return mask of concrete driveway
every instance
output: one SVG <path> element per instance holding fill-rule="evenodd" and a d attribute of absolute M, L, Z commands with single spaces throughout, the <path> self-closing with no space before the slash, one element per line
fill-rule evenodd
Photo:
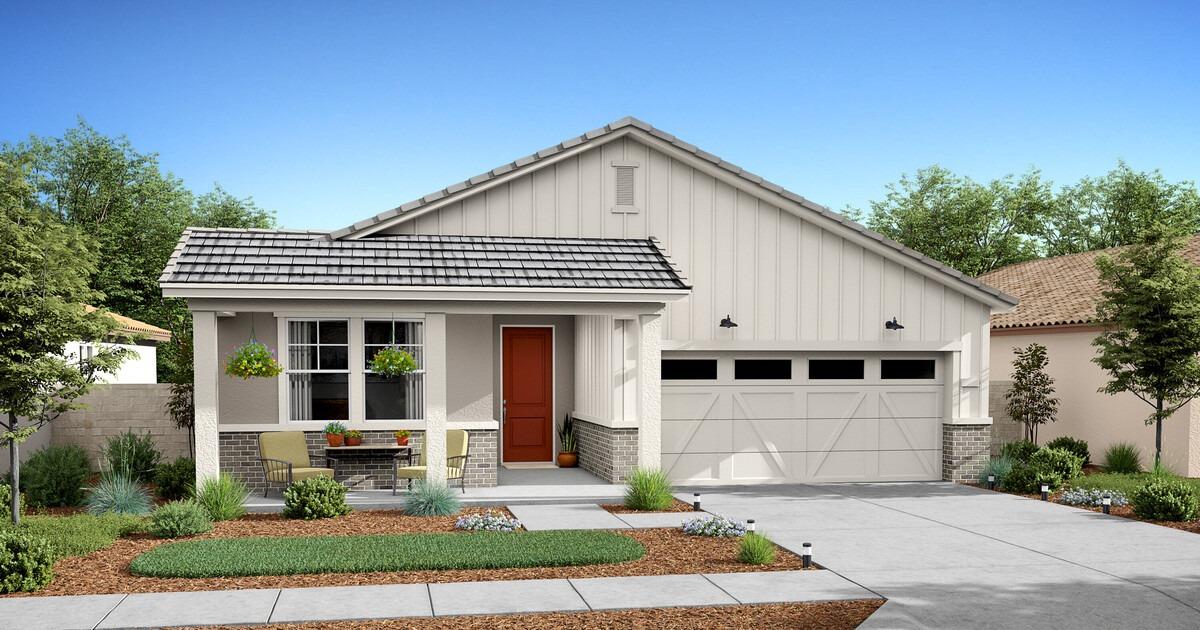
<path fill-rule="evenodd" d="M 701 492 L 703 509 L 740 519 L 755 518 L 760 530 L 788 549 L 799 552 L 803 542 L 813 542 L 815 561 L 890 599 L 866 624 L 864 628 L 1200 628 L 1200 535 L 1058 505 L 946 483 L 893 483 L 697 488 L 677 495 L 690 503 L 692 490 Z"/>

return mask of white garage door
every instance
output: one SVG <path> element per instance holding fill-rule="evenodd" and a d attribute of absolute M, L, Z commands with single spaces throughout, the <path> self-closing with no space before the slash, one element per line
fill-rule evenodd
<path fill-rule="evenodd" d="M 941 478 L 941 429 L 944 405 L 941 361 L 938 355 L 869 355 L 793 354 L 761 355 L 668 353 L 663 358 L 662 431 L 663 468 L 678 482 L 721 483 L 937 480 Z"/>

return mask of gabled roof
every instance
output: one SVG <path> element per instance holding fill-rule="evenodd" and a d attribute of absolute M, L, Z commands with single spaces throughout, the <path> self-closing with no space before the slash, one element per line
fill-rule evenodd
<path fill-rule="evenodd" d="M 992 329 L 999 329 L 1096 324 L 1095 311 L 1103 290 L 1095 260 L 1102 254 L 1115 255 L 1124 248 L 1112 248 L 1030 261 L 1007 266 L 982 275 L 981 280 L 1019 298 L 1020 304 L 1011 312 L 994 314 L 991 319 Z M 1196 264 L 1200 264 L 1200 234 L 1188 240 L 1182 253 L 1184 257 Z"/>
<path fill-rule="evenodd" d="M 867 228 L 847 218 L 742 168 L 633 117 L 626 117 L 602 127 L 568 139 L 550 147 L 444 188 L 357 223 L 328 233 L 327 238 L 337 240 L 362 238 L 407 215 L 449 198 L 467 196 L 475 189 L 497 179 L 518 176 L 521 172 L 535 167 L 539 163 L 567 151 L 577 150 L 586 145 L 606 141 L 619 133 L 641 133 L 681 150 L 691 158 L 716 167 L 852 231 L 879 243 L 898 254 L 895 258 L 899 263 L 928 268 L 951 284 L 961 284 L 986 294 L 995 306 L 1009 307 L 1016 304 L 1017 299 Z"/>
<path fill-rule="evenodd" d="M 431 287 L 456 287 L 649 290 L 686 291 L 690 287 L 653 239 L 531 238 L 519 237 L 398 235 L 378 236 L 350 241 L 326 240 L 321 233 L 271 230 L 209 229 L 188 229 L 159 281 L 164 285 L 211 284 Z"/>
<path fill-rule="evenodd" d="M 171 336 L 170 332 L 162 328 L 109 311 L 107 315 L 118 323 L 118 327 L 111 335 L 117 337 L 131 336 L 138 337 L 157 342 L 165 342 L 170 340 Z M 86 312 L 95 312 L 97 308 L 89 305 L 85 305 Z"/>

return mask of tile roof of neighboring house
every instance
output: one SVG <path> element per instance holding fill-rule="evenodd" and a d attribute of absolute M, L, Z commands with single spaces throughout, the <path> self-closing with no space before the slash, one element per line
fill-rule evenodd
<path fill-rule="evenodd" d="M 554 288 L 644 290 L 687 290 L 688 284 L 654 239 L 545 238 L 423 235 L 391 235 L 344 241 L 324 239 L 325 233 L 272 230 L 192 229 L 187 230 L 160 279 L 160 283 L 337 285 L 417 287 Z"/>
<path fill-rule="evenodd" d="M 107 315 L 118 322 L 119 326 L 113 333 L 118 336 L 125 335 L 135 336 L 158 342 L 165 342 L 170 340 L 171 336 L 170 332 L 159 327 L 109 311 Z M 95 312 L 98 308 L 88 305 L 84 308 L 89 312 Z"/>
<path fill-rule="evenodd" d="M 1016 303 L 1017 299 L 953 268 L 871 230 L 847 218 L 738 166 L 720 158 L 634 117 L 628 116 L 609 124 L 475 176 L 343 228 L 327 233 L 326 238 L 337 240 L 352 236 L 390 219 L 418 210 L 427 205 L 468 190 L 531 165 L 565 151 L 628 128 L 636 129 L 743 179 L 758 185 L 792 202 L 835 221 L 892 249 L 915 262 L 925 265 L 996 298 L 999 302 L 1011 305 Z"/>
<path fill-rule="evenodd" d="M 1102 290 L 1095 262 L 1099 255 L 1119 252 L 1121 248 L 1115 248 L 1037 260 L 1006 266 L 983 275 L 979 279 L 1020 299 L 1020 303 L 1013 311 L 992 315 L 991 328 L 998 329 L 1063 325 L 1076 325 L 1094 323 L 1095 311 Z M 1196 264 L 1200 264 L 1200 235 L 1191 238 L 1185 246 L 1184 256 Z"/>

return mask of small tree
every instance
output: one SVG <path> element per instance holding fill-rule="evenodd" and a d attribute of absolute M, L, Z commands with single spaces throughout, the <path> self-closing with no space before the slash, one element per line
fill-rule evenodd
<path fill-rule="evenodd" d="M 1109 382 L 1099 391 L 1110 394 L 1131 393 L 1152 407 L 1153 411 L 1145 420 L 1147 425 L 1155 424 L 1155 463 L 1161 462 L 1162 422 L 1200 393 L 1200 270 L 1180 254 L 1187 232 L 1173 224 L 1157 221 L 1143 232 L 1140 241 L 1120 252 L 1116 257 L 1100 256 L 1096 262 L 1104 288 L 1096 316 L 1108 326 L 1092 343 L 1100 350 L 1093 361 L 1109 373 Z"/>
<path fill-rule="evenodd" d="M 66 356 L 67 343 L 100 341 L 117 326 L 116 322 L 101 311 L 89 311 L 84 306 L 100 296 L 88 286 L 89 276 L 95 269 L 95 255 L 88 237 L 39 208 L 20 168 L 0 160 L 0 429 L 0 443 L 9 446 L 12 484 L 11 514 L 14 524 L 19 524 L 20 444 L 62 413 L 81 406 L 73 401 L 87 392 L 100 374 L 114 372 L 129 351 L 117 348 L 102 348 L 89 358 Z"/>
<path fill-rule="evenodd" d="M 1020 423 L 1024 426 L 1025 439 L 1036 444 L 1037 440 L 1038 427 L 1043 424 L 1055 421 L 1059 401 L 1054 395 L 1054 379 L 1045 371 L 1048 364 L 1047 348 L 1035 342 L 1024 348 L 1014 348 L 1015 358 L 1012 363 L 1014 369 L 1012 387 L 1006 395 L 1008 414 L 1013 421 Z"/>

